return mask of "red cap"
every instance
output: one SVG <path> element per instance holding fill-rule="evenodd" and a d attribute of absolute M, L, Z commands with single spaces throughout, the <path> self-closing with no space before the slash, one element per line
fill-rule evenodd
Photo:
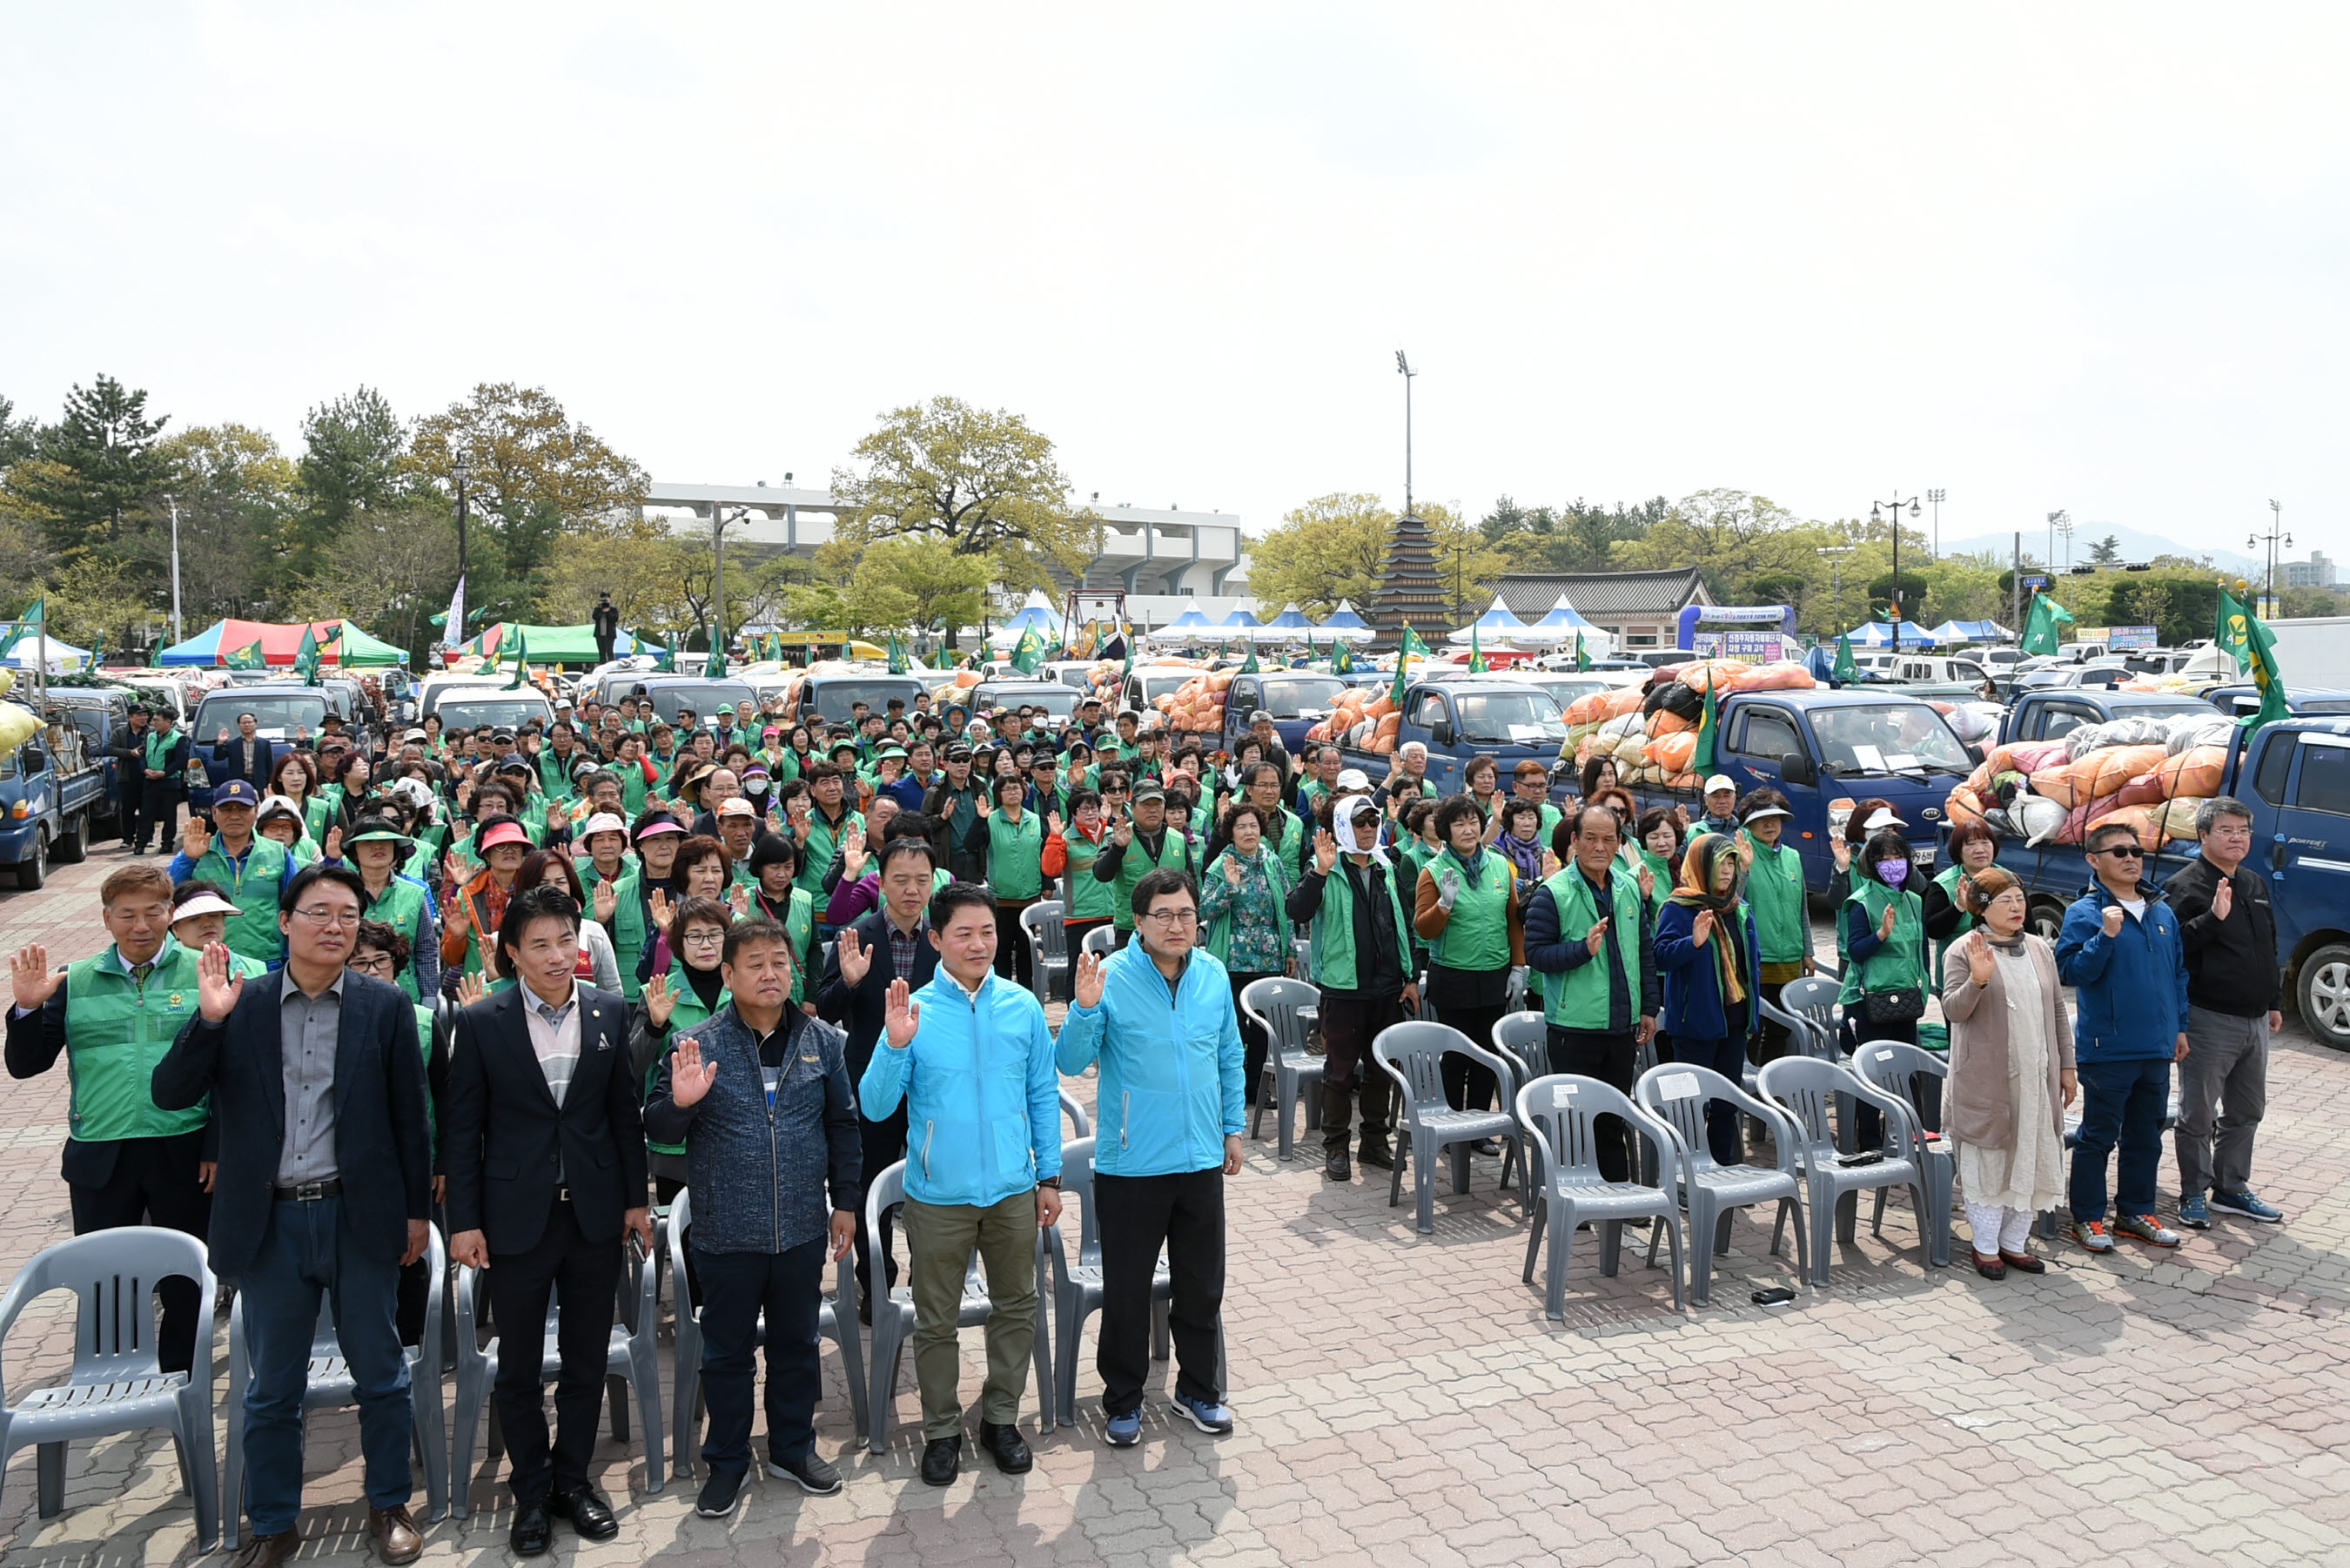
<path fill-rule="evenodd" d="M 527 848 L 532 845 L 527 834 L 518 822 L 507 821 L 490 827 L 477 841 L 476 849 L 484 852 L 495 847 L 510 844 L 520 845 Z"/>

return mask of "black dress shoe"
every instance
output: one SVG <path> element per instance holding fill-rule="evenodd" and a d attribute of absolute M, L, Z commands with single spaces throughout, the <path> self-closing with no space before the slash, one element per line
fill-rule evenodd
<path fill-rule="evenodd" d="M 509 1531 L 509 1545 L 517 1556 L 528 1557 L 543 1554 L 549 1550 L 552 1528 L 546 1500 L 535 1500 L 527 1502 L 517 1502 L 514 1521 Z"/>
<path fill-rule="evenodd" d="M 941 1488 L 952 1483 L 958 1472 L 961 1436 L 957 1436 L 930 1440 L 926 1443 L 920 1469 L 920 1478 L 924 1483 Z"/>
<path fill-rule="evenodd" d="M 1384 1169 L 1392 1169 L 1394 1162 L 1393 1156 L 1388 1142 L 1382 1140 L 1375 1142 L 1366 1137 L 1357 1157 L 1364 1167 Z"/>
<path fill-rule="evenodd" d="M 619 1527 L 610 1505 L 590 1482 L 569 1491 L 554 1491 L 547 1498 L 546 1511 L 555 1516 L 567 1518 L 583 1539 L 600 1542 L 611 1539 L 617 1535 Z"/>
<path fill-rule="evenodd" d="M 1330 1181 L 1344 1182 L 1352 1180 L 1352 1172 L 1347 1151 L 1342 1147 L 1326 1151 L 1325 1178 Z"/>
<path fill-rule="evenodd" d="M 1014 1426 L 998 1425 L 982 1420 L 980 1425 L 979 1446 L 990 1454 L 999 1470 L 1005 1474 L 1025 1474 L 1033 1468 L 1033 1454 Z"/>

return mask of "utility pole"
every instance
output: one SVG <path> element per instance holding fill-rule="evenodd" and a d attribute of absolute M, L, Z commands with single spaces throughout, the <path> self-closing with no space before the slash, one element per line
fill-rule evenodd
<path fill-rule="evenodd" d="M 180 543 L 179 534 L 180 514 L 175 496 L 166 497 L 170 506 L 172 535 L 172 638 L 174 644 L 183 639 L 182 615 Z"/>
<path fill-rule="evenodd" d="M 468 499 L 467 488 L 468 462 L 461 452 L 453 459 L 452 472 L 456 489 L 456 527 L 459 583 L 463 586 L 467 579 L 468 558 L 467 541 Z M 460 646 L 466 640 L 463 626 L 446 628 L 448 643 L 452 649 Z"/>
<path fill-rule="evenodd" d="M 2020 642 L 2023 628 L 2022 618 L 2021 547 L 2021 534 L 2019 529 L 2013 535 L 2012 574 L 2012 628 Z"/>
<path fill-rule="evenodd" d="M 1946 490 L 1939 488 L 1930 488 L 1926 493 L 1927 502 L 1932 506 L 1933 546 L 1935 559 L 1939 559 L 1939 507 L 1946 497 Z"/>
<path fill-rule="evenodd" d="M 2280 613 L 2277 581 L 2279 539 L 2288 549 L 2293 545 L 2291 535 L 2282 531 L 2281 524 L 2282 504 L 2272 498 L 2269 503 L 2272 514 L 2271 530 L 2264 535 L 2255 532 L 2248 540 L 2248 549 L 2258 550 L 2264 542 L 2267 548 L 2267 616 L 2274 619 Z"/>
<path fill-rule="evenodd" d="M 711 648 L 723 661 L 726 639 L 725 627 L 723 531 L 729 521 L 739 521 L 747 516 L 748 507 L 737 507 L 733 518 L 727 518 L 723 507 L 713 502 L 712 507 L 712 536 L 714 561 L 712 605 L 712 622 Z"/>
<path fill-rule="evenodd" d="M 2055 539 L 2056 531 L 2060 525 L 2069 529 L 2071 523 L 2068 512 L 2061 509 L 2048 513 L 2049 536 L 2045 569 L 2051 579 L 2051 589 L 2053 593 L 2053 578 L 2056 573 Z"/>
<path fill-rule="evenodd" d="M 1880 505 L 1889 507 L 1892 527 L 1892 591 L 1889 603 L 1892 652 L 1898 656 L 1903 608 L 1899 567 L 1900 553 L 1900 515 L 1902 504 L 1897 489 L 1894 497 L 1887 503 L 1872 503 L 1871 521 L 1882 521 L 1879 511 Z M 1920 514 L 1919 501 L 1914 494 L 1908 503 L 1910 516 L 1915 517 Z"/>
<path fill-rule="evenodd" d="M 1854 552 L 1855 545 L 1822 546 L 1818 553 L 1831 559 L 1832 572 L 1832 621 L 1840 635 L 1842 630 L 1841 596 L 1840 578 L 1842 559 Z"/>
<path fill-rule="evenodd" d="M 1412 379 L 1417 373 L 1409 367 L 1405 352 L 1399 348 L 1394 353 L 1398 369 L 1406 380 L 1406 493 L 1404 512 L 1406 515 L 1413 514 L 1412 477 Z"/>

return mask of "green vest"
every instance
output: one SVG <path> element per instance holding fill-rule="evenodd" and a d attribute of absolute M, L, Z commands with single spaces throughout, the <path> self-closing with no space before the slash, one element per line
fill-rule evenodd
<path fill-rule="evenodd" d="M 1879 992 L 1907 988 L 1925 988 L 1922 903 L 1915 893 L 1894 891 L 1870 877 L 1856 877 L 1847 904 L 1859 903 L 1865 908 L 1872 929 L 1880 924 L 1888 903 L 1898 908 L 1893 933 L 1867 961 L 1846 963 L 1839 1000 L 1848 1006 L 1858 1001 L 1864 990 Z M 1845 913 L 1840 911 L 1838 926 L 1845 925 Z"/>
<path fill-rule="evenodd" d="M 626 1001 L 633 1002 L 640 999 L 643 988 L 636 974 L 637 963 L 644 950 L 647 937 L 647 912 L 640 893 L 640 872 L 624 860 L 620 874 L 612 878 L 617 907 L 609 931 Z M 579 873 L 592 912 L 594 890 L 605 879 L 591 859 L 579 864 Z"/>
<path fill-rule="evenodd" d="M 1811 956 L 1811 940 L 1801 855 L 1791 846 L 1765 846 L 1741 829 L 1741 837 L 1753 846 L 1753 860 L 1745 894 L 1756 923 L 1760 964 L 1800 962 Z"/>
<path fill-rule="evenodd" d="M 1136 833 L 1127 846 L 1115 879 L 1113 916 L 1116 929 L 1124 932 L 1133 929 L 1131 894 L 1142 877 L 1154 868 L 1164 867 L 1191 871 L 1190 844 L 1181 827 L 1170 821 L 1164 832 L 1160 852 L 1154 859 L 1145 848 L 1139 832 Z"/>
<path fill-rule="evenodd" d="M 1429 945 L 1431 961 L 1460 971 L 1486 971 L 1508 968 L 1512 962 L 1506 909 L 1515 868 L 1506 857 L 1489 847 L 1480 852 L 1480 870 L 1474 877 L 1458 855 L 1449 848 L 1427 867 L 1440 881 L 1446 869 L 1455 870 L 1462 883 L 1444 931 Z"/>
<path fill-rule="evenodd" d="M 1550 1023 L 1571 1029 L 1606 1032 L 1610 1023 L 1610 989 L 1606 964 L 1595 958 L 1564 972 L 1545 973 L 1544 1013 Z M 1624 973 L 1632 1017 L 1638 1017 L 1643 1001 L 1638 944 L 1641 916 L 1641 900 L 1636 878 L 1611 866 L 1608 885 L 1610 927 L 1604 941 L 1613 962 Z M 1555 899 L 1562 941 L 1585 941 L 1599 916 L 1588 881 L 1579 867 L 1571 864 L 1544 881 Z"/>
<path fill-rule="evenodd" d="M 365 911 L 367 918 L 385 924 L 410 940 L 412 946 L 437 940 L 429 922 L 423 919 L 426 897 L 424 888 L 396 875 Z M 418 991 L 413 964 L 401 968 L 397 982 L 413 1002 L 422 1000 Z"/>
<path fill-rule="evenodd" d="M 1310 950 L 1315 982 L 1319 986 L 1349 992 L 1359 989 L 1353 909 L 1353 885 L 1343 856 L 1325 879 L 1322 900 L 1311 926 Z M 1398 930 L 1398 951 L 1407 984 L 1412 980 L 1412 926 L 1400 896 L 1399 877 L 1391 868 L 1388 876 L 1388 904 Z"/>
<path fill-rule="evenodd" d="M 1675 878 L 1669 859 L 1639 845 L 1637 849 L 1642 864 L 1651 874 L 1651 888 L 1648 898 L 1652 920 L 1660 914 L 1672 891 Z"/>
<path fill-rule="evenodd" d="M 708 1020 L 715 1010 L 722 1010 L 731 1004 L 731 992 L 722 988 L 714 1009 L 703 1009 L 697 992 L 680 978 L 674 966 L 670 972 L 656 978 L 653 983 L 666 985 L 674 1000 L 668 1035 L 648 1070 L 644 1094 L 649 1100 L 658 1086 L 661 1067 L 682 1033 Z M 648 1138 L 647 1147 L 654 1153 L 683 1158 L 687 1150 L 683 1144 L 664 1144 Z"/>
<path fill-rule="evenodd" d="M 429 1064 L 431 1055 L 434 1013 L 429 1005 L 417 1004 L 412 1009 L 415 1015 L 421 1054 Z M 426 1105 L 429 1127 L 437 1146 L 437 1106 L 432 1102 L 428 1082 Z M 408 972 L 403 969 L 403 979 Z"/>
<path fill-rule="evenodd" d="M 1043 836 L 1042 820 L 1035 811 L 1024 811 L 1017 825 L 1009 822 L 1001 808 L 988 816 L 989 846 L 986 865 L 989 882 L 999 898 L 1020 899 L 1035 898 L 1044 886 L 1041 861 Z"/>
<path fill-rule="evenodd" d="M 838 836 L 845 834 L 851 825 L 863 826 L 863 815 L 852 807 L 845 809 L 837 832 L 820 809 L 812 806 L 808 815 L 810 829 L 807 839 L 801 846 L 801 859 L 795 879 L 797 885 L 814 895 L 823 892 L 823 879 L 837 851 Z"/>
<path fill-rule="evenodd" d="M 1102 845 L 1086 837 L 1071 824 L 1066 827 L 1062 836 L 1066 855 L 1063 880 L 1066 893 L 1064 919 L 1068 921 L 1110 919 L 1116 910 L 1116 892 L 1112 884 L 1098 880 L 1092 872 Z"/>
<path fill-rule="evenodd" d="M 319 845 L 324 844 L 331 819 L 336 813 L 336 805 L 321 794 L 310 797 L 304 805 L 305 831 L 307 836 Z"/>
<path fill-rule="evenodd" d="M 793 981 L 789 1000 L 795 1006 L 805 1002 L 806 972 L 810 960 L 815 922 L 814 898 L 806 890 L 795 886 L 791 894 L 789 909 L 783 922 L 790 940 L 793 956 Z"/>
<path fill-rule="evenodd" d="M 616 761 L 610 769 L 619 776 L 624 809 L 631 820 L 646 809 L 648 788 L 640 758 L 633 761 Z"/>
<path fill-rule="evenodd" d="M 201 1129 L 210 1117 L 208 1103 L 172 1112 L 155 1106 L 150 1087 L 152 1073 L 198 1005 L 197 952 L 167 937 L 142 987 L 121 966 L 119 950 L 111 946 L 99 955 L 69 965 L 67 971 L 66 1025 L 70 1090 L 69 1137 L 80 1141 L 94 1142 L 172 1136 Z"/>
<path fill-rule="evenodd" d="M 217 840 L 191 867 L 190 879 L 212 881 L 225 889 L 241 912 L 228 919 L 224 940 L 233 951 L 268 963 L 283 956 L 284 940 L 279 922 L 279 896 L 290 859 L 289 852 L 276 841 L 257 836 L 252 840 L 241 872 L 232 866 Z"/>
<path fill-rule="evenodd" d="M 1957 887 L 1964 873 L 1964 866 L 1953 866 L 1938 874 L 1933 880 L 1959 911 L 1958 920 L 1950 936 L 1933 942 L 1929 989 L 1939 994 L 1946 955 L 1954 943 L 1977 925 L 1977 919 L 1960 906 Z"/>

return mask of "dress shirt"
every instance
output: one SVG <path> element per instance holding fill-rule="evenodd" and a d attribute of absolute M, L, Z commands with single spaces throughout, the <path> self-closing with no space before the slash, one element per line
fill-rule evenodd
<path fill-rule="evenodd" d="M 339 1176 L 335 1140 L 334 1075 L 345 971 L 340 971 L 315 999 L 305 993 L 288 970 L 281 971 L 281 1066 L 286 1120 L 284 1139 L 276 1180 L 281 1186 L 331 1179 Z"/>

